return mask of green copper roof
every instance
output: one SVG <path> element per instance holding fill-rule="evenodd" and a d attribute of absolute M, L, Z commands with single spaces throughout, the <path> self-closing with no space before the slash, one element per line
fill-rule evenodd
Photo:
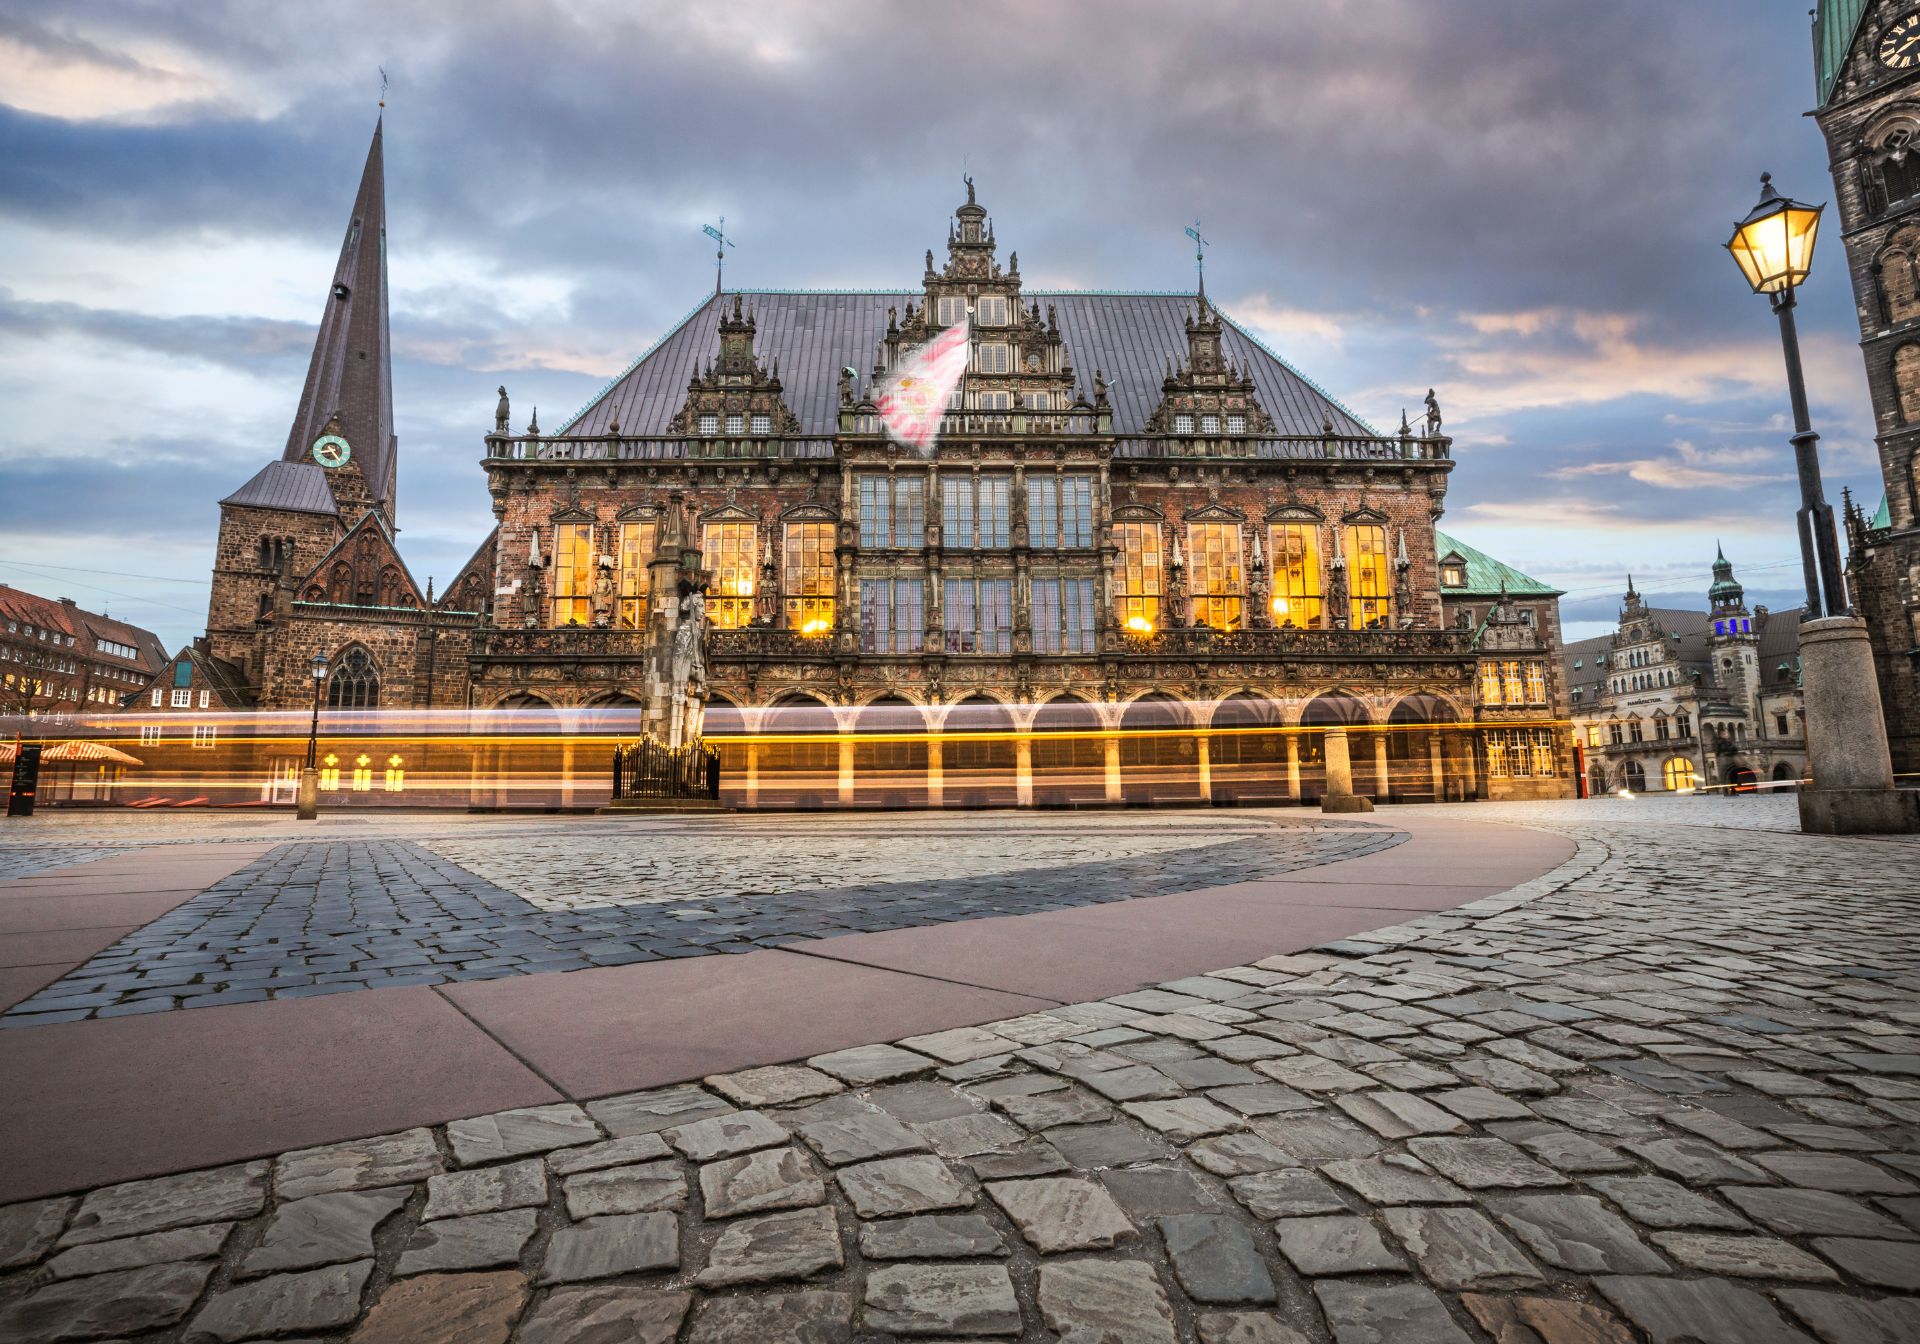
<path fill-rule="evenodd" d="M 1813 38 L 1818 105 L 1823 106 L 1829 101 L 1863 18 L 1870 7 L 1872 0 L 1821 0 L 1814 18 Z"/>
<path fill-rule="evenodd" d="M 1870 529 L 1875 530 L 1887 529 L 1891 527 L 1890 502 L 1890 496 L 1883 495 L 1881 502 L 1872 517 L 1868 525 Z"/>
<path fill-rule="evenodd" d="M 1507 592 L 1515 596 L 1560 596 L 1561 592 L 1483 553 L 1436 529 L 1436 556 L 1443 558 L 1450 553 L 1457 553 L 1466 563 L 1466 585 L 1460 588 L 1448 587 L 1441 590 L 1447 595 L 1498 596 L 1504 581 Z"/>

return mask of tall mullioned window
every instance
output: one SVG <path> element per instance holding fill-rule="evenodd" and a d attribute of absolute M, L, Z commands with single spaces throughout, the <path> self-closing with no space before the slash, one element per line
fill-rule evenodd
<path fill-rule="evenodd" d="M 860 586 L 861 652 L 885 654 L 919 653 L 924 649 L 924 581 L 919 579 L 862 579 Z"/>
<path fill-rule="evenodd" d="M 1007 654 L 1011 652 L 1011 581 L 966 578 L 945 580 L 943 596 L 943 617 L 947 653 Z"/>
<path fill-rule="evenodd" d="M 737 628 L 747 626 L 752 618 L 756 560 L 756 525 L 750 522 L 709 522 L 703 529 L 703 565 L 713 579 L 714 590 L 707 603 L 707 617 L 716 628 Z"/>
<path fill-rule="evenodd" d="M 1532 704 L 1545 704 L 1547 697 L 1546 692 L 1545 669 L 1543 662 L 1527 662 L 1524 670 L 1528 702 Z"/>
<path fill-rule="evenodd" d="M 1058 475 L 1038 474 L 1030 476 L 1027 484 L 1030 545 L 1036 548 L 1085 548 L 1093 545 L 1093 476 L 1075 473 Z"/>
<path fill-rule="evenodd" d="M 941 479 L 943 502 L 943 546 L 957 549 L 1004 549 L 1009 545 L 1010 513 L 1010 477 L 1004 475 L 947 473 Z"/>
<path fill-rule="evenodd" d="M 829 522 L 797 522 L 786 524 L 784 542 L 784 584 L 787 628 L 809 636 L 826 636 L 834 627 L 835 593 L 834 525 Z"/>
<path fill-rule="evenodd" d="M 1350 623 L 1352 628 L 1361 629 L 1388 624 L 1391 592 L 1385 527 L 1370 525 L 1352 525 L 1347 528 L 1347 556 L 1350 591 Z"/>
<path fill-rule="evenodd" d="M 593 579 L 593 525 L 588 523 L 564 523 L 555 525 L 551 624 L 558 626 L 574 623 L 585 625 L 591 622 L 590 597 Z"/>
<path fill-rule="evenodd" d="M 1095 585 L 1092 579 L 1034 578 L 1031 584 L 1031 617 L 1035 652 L 1045 654 L 1084 654 L 1094 652 L 1095 614 Z"/>
<path fill-rule="evenodd" d="M 619 598 L 617 624 L 624 628 L 641 629 L 646 627 L 651 574 L 648 566 L 656 550 L 658 524 L 653 519 L 621 523 L 618 562 Z"/>
<path fill-rule="evenodd" d="M 1194 523 L 1189 529 L 1189 557 L 1194 623 L 1223 631 L 1234 631 L 1243 628 L 1244 573 L 1241 556 L 1240 528 L 1237 523 Z"/>
<path fill-rule="evenodd" d="M 1322 623 L 1324 606 L 1318 526 L 1311 523 L 1280 523 L 1269 528 L 1273 591 L 1272 603 L 1273 623 L 1277 627 L 1318 628 Z"/>
<path fill-rule="evenodd" d="M 1164 590 L 1164 564 L 1161 526 L 1156 522 L 1118 522 L 1114 526 L 1114 537 L 1118 553 L 1115 572 L 1117 619 L 1124 629 L 1146 634 L 1158 627 Z"/>
<path fill-rule="evenodd" d="M 861 546 L 878 548 L 918 548 L 925 545 L 925 482 L 923 477 L 876 474 L 865 474 L 858 478 Z"/>

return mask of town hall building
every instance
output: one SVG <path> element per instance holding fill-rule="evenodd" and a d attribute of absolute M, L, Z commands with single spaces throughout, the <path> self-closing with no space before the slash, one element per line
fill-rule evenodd
<path fill-rule="evenodd" d="M 201 687 L 224 709 L 303 709 L 313 700 L 312 657 L 325 653 L 324 709 L 515 709 L 564 733 L 581 712 L 645 702 L 649 612 L 679 595 L 653 593 L 663 548 L 680 548 L 705 604 L 706 735 L 725 749 L 728 800 L 760 806 L 1303 800 L 1318 796 L 1324 730 L 1350 729 L 1355 791 L 1384 799 L 1568 796 L 1573 775 L 1556 592 L 1437 530 L 1456 456 L 1432 392 L 1421 421 L 1378 433 L 1232 321 L 1207 295 L 1028 290 L 971 183 L 910 288 L 834 291 L 717 290 L 569 421 L 518 428 L 504 387 L 480 450 L 495 517 L 459 574 L 439 593 L 418 586 L 396 548 L 398 457 L 390 379 L 382 141 L 376 130 L 285 449 L 222 503 L 207 633 L 155 680 L 154 710 L 175 686 Z M 968 367 L 925 453 L 888 434 L 875 398 L 915 349 L 965 321 Z"/>

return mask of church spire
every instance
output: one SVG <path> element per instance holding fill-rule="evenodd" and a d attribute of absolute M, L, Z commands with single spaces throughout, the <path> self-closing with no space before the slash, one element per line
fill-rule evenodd
<path fill-rule="evenodd" d="M 385 237 L 383 118 L 375 129 L 320 322 L 307 376 L 283 456 L 290 462 L 308 461 L 314 441 L 327 432 L 342 436 L 373 498 L 392 519 L 396 457 L 393 424 Z"/>

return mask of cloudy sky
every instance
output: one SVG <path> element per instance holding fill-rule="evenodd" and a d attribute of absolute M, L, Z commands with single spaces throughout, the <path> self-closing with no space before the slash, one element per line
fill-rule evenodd
<path fill-rule="evenodd" d="M 201 629 L 219 500 L 282 449 L 387 70 L 386 148 L 402 545 L 419 578 L 449 578 L 492 524 L 478 459 L 499 382 L 556 426 L 705 295 L 713 254 L 698 226 L 723 214 L 738 242 L 728 280 L 748 287 L 911 286 L 971 172 L 1029 286 L 1182 290 L 1193 282 L 1184 226 L 1198 216 L 1212 242 L 1208 288 L 1231 314 L 1363 417 L 1385 429 L 1437 386 L 1458 460 L 1443 527 L 1563 589 L 1570 635 L 1610 625 L 1625 570 L 1664 603 L 1701 603 L 1717 537 L 1760 602 L 1796 605 L 1793 488 L 1777 332 L 1719 247 L 1768 168 L 1786 192 L 1818 202 L 1832 195 L 1812 103 L 1807 4 L 1722 0 L 1346 0 L 1082 4 L 571 0 L 456 0 L 268 6 L 241 0 L 98 0 L 61 6 L 0 0 L 0 580 L 139 620 L 175 646 Z M 1837 238 L 1831 237 L 1800 307 L 1803 342 L 1829 489 L 1879 499 L 1866 394 Z"/>

